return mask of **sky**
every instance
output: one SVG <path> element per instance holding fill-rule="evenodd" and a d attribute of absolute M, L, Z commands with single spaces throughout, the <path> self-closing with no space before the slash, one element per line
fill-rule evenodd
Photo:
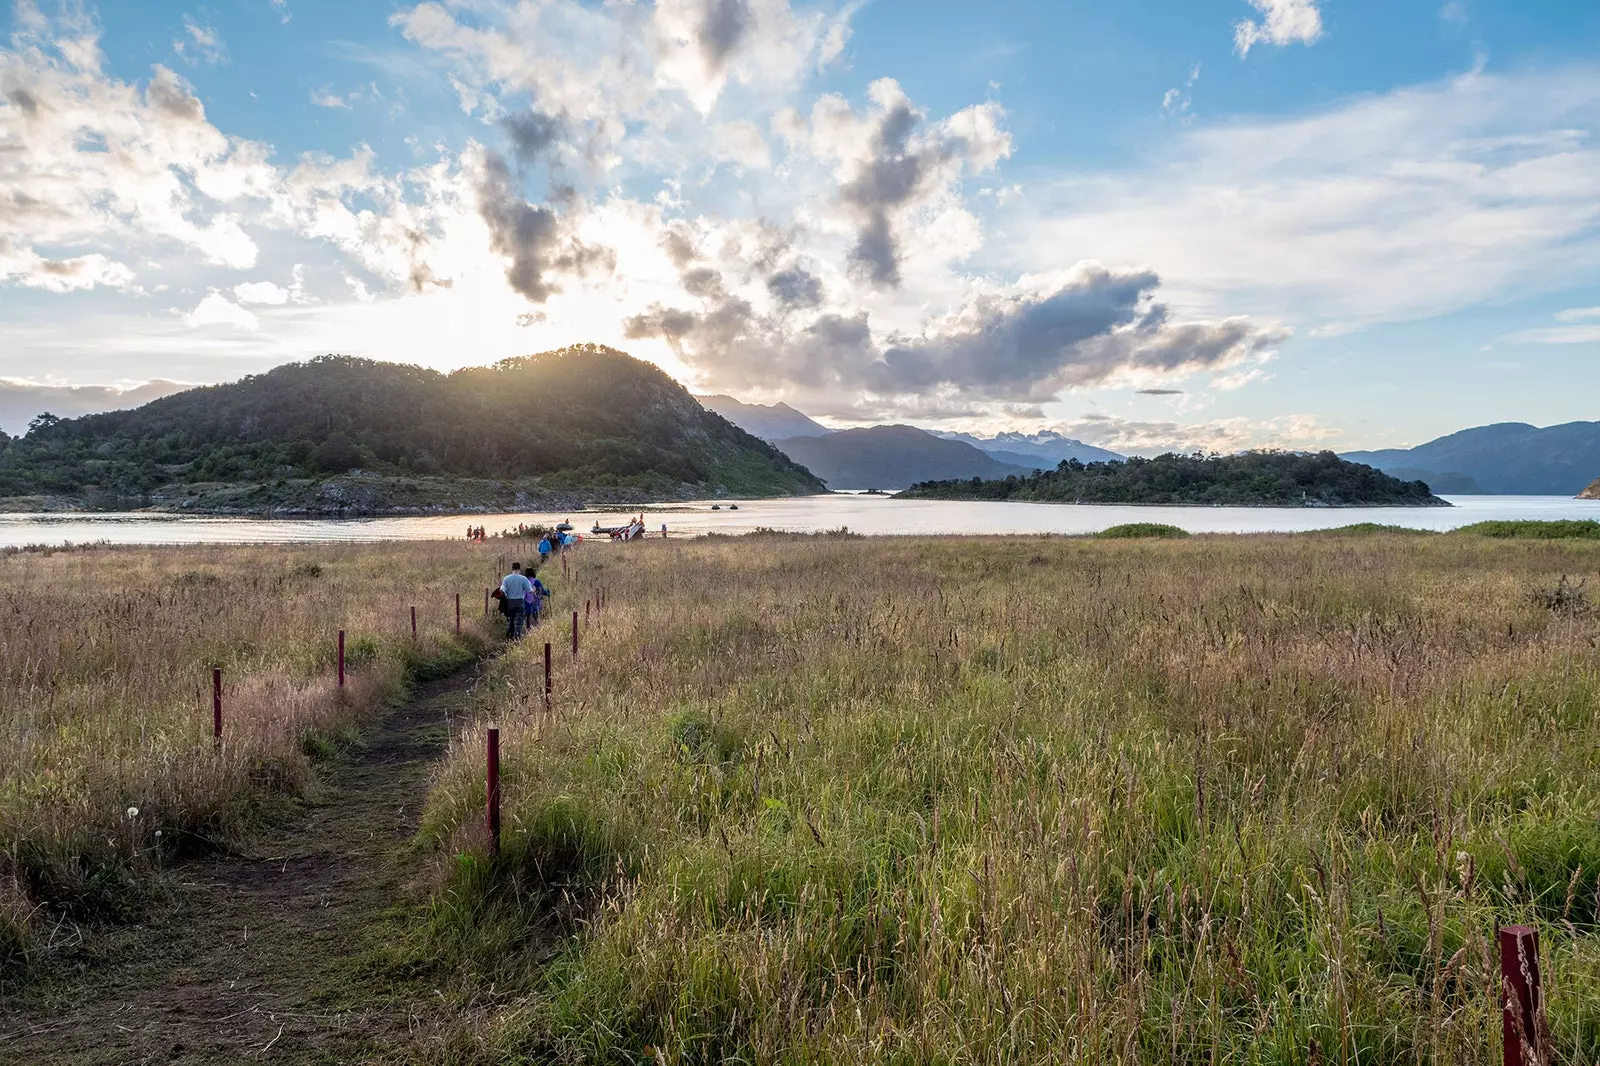
<path fill-rule="evenodd" d="M 213 0 L 206 2 L 11 0 L 0 25 L 0 428 L 16 434 L 40 410 L 64 415 L 137 403 L 184 385 L 224 381 L 333 351 L 449 370 L 585 341 L 609 344 L 656 363 L 696 392 L 791 404 L 833 426 L 894 422 L 981 433 L 1051 430 L 1123 452 L 1260 447 L 1357 449 L 1411 445 L 1475 424 L 1600 419 L 1600 5 L 1590 0 L 499 0 Z"/>

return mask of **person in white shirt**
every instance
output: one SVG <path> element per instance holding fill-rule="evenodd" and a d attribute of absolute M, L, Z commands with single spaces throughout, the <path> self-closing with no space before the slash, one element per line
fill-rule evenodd
<path fill-rule="evenodd" d="M 531 583 L 522 571 L 520 562 L 513 562 L 511 572 L 503 578 L 500 588 L 504 595 L 508 620 L 507 639 L 515 639 L 523 635 L 526 623 L 525 605 L 532 588 Z"/>

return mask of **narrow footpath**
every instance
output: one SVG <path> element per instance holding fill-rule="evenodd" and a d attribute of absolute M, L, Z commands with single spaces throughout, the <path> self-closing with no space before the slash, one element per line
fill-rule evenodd
<path fill-rule="evenodd" d="M 419 869 L 406 847 L 418 826 L 431 766 L 443 753 L 479 670 L 473 669 L 426 684 L 367 733 L 364 746 L 324 768 L 316 793 L 265 834 L 246 843 L 243 853 L 201 859 L 171 870 L 177 906 L 154 905 L 148 922 L 95 933 L 95 956 L 76 973 L 50 975 L 19 1002 L 0 1002 L 0 1062 L 37 1066 L 114 1064 L 274 1062 L 291 1063 L 368 1063 L 401 1061 L 424 1046 L 441 1020 L 414 990 L 390 987 L 370 968 L 385 939 L 399 931 L 397 914 Z"/>

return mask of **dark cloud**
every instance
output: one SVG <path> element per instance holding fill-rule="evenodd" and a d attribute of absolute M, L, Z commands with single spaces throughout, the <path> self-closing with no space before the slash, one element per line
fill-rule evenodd
<path fill-rule="evenodd" d="M 767 289 L 778 302 L 788 308 L 805 308 L 817 306 L 822 300 L 822 286 L 819 278 L 800 267 L 793 267 L 771 275 L 767 281 Z"/>
<path fill-rule="evenodd" d="M 558 141 L 566 127 L 561 119 L 536 110 L 530 111 L 505 118 L 501 123 L 511 138 L 514 155 L 523 165 L 531 165 L 547 153 Z"/>
<path fill-rule="evenodd" d="M 40 107 L 37 97 L 27 89 L 19 87 L 7 90 L 4 96 L 7 100 L 30 116 L 37 115 Z"/>
<path fill-rule="evenodd" d="M 876 339 L 865 313 L 848 316 L 824 313 L 801 325 L 782 315 L 758 315 L 745 300 L 719 294 L 698 311 L 656 306 L 628 323 L 629 337 L 660 337 L 672 345 L 686 362 L 704 371 L 715 387 L 734 389 L 780 384 L 814 394 L 835 393 L 888 406 L 933 402 L 926 398 L 960 392 L 963 403 L 1039 403 L 1068 387 L 1099 384 L 1122 372 L 1185 373 L 1231 365 L 1281 340 L 1284 334 L 1241 320 L 1174 324 L 1152 297 L 1160 281 L 1152 272 L 1092 268 L 1050 292 L 1022 296 L 990 295 L 977 299 L 933 332 Z"/>
<path fill-rule="evenodd" d="M 529 204 L 521 195 L 507 162 L 496 152 L 486 152 L 478 189 L 480 214 L 490 231 L 492 249 L 511 260 L 505 275 L 513 288 L 534 303 L 542 303 L 560 289 L 549 280 L 552 273 L 586 274 L 615 268 L 615 252 L 603 247 L 585 245 L 565 232 L 561 216 L 551 206 Z"/>
<path fill-rule="evenodd" d="M 857 208 L 863 217 L 856 244 L 850 252 L 850 261 L 876 286 L 897 286 L 900 281 L 900 257 L 889 214 L 913 199 L 933 167 L 949 156 L 949 146 L 937 140 L 915 152 L 909 148 L 910 137 L 920 118 L 904 99 L 889 107 L 881 117 L 871 141 L 871 152 L 852 179 L 840 191 L 845 202 Z"/>
<path fill-rule="evenodd" d="M 713 71 L 720 70 L 729 56 L 754 27 L 754 18 L 747 0 L 704 0 L 704 7 L 697 31 L 697 41 L 707 65 Z"/>
<path fill-rule="evenodd" d="M 1182 395 L 1184 390 L 1174 389 L 1151 388 L 1137 390 L 1137 394 L 1141 395 L 1158 396 L 1167 396 Z"/>

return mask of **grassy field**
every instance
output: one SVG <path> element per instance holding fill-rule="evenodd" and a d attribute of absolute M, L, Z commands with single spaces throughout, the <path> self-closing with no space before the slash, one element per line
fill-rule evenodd
<path fill-rule="evenodd" d="M 489 646 L 480 599 L 503 549 L 462 543 L 347 547 L 132 549 L 7 553 L 0 562 L 0 973 L 69 932 L 78 918 L 122 915 L 137 909 L 156 869 L 186 851 L 235 841 L 271 797 L 303 788 L 313 759 L 330 753 L 362 719 L 417 676 L 456 668 Z M 211 672 L 214 666 L 225 671 L 225 735 L 220 747 L 212 741 Z M 336 684 L 336 632 L 346 628 L 350 680 L 342 694 Z M 454 636 L 454 594 L 463 592 L 464 634 Z M 411 640 L 410 606 L 419 608 L 419 639 Z"/>
<path fill-rule="evenodd" d="M 1600 624 L 1577 583 L 1600 570 L 1600 544 L 1358 532 L 1347 536 L 996 540 L 759 537 L 597 548 L 590 580 L 612 589 L 576 666 L 559 659 L 555 711 L 543 713 L 541 648 L 524 644 L 497 662 L 480 718 L 498 723 L 505 752 L 505 850 L 496 862 L 485 858 L 481 729 L 465 735 L 439 772 L 422 833 L 439 858 L 428 920 L 406 950 L 452 976 L 470 1013 L 454 1055 L 462 1060 L 588 1063 L 1499 1063 L 1497 924 L 1523 920 L 1541 931 L 1555 1063 L 1600 1062 L 1600 940 L 1595 937 L 1600 838 Z"/>

